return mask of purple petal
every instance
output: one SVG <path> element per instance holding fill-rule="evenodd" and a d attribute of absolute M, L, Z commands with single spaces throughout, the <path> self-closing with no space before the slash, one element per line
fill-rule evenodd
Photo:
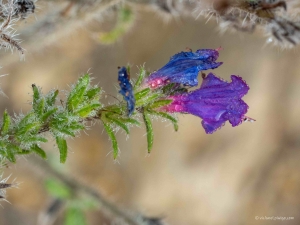
<path fill-rule="evenodd" d="M 240 77 L 233 75 L 231 76 L 232 82 L 227 82 L 222 80 L 211 73 L 204 79 L 200 88 L 194 91 L 180 95 L 172 96 L 173 102 L 162 109 L 169 112 L 183 112 L 192 114 L 203 119 L 202 124 L 207 134 L 208 133 L 212 133 L 222 126 L 227 120 L 234 126 L 239 125 L 243 120 L 248 109 L 248 106 L 241 98 L 248 92 L 249 88 L 247 84 Z"/>

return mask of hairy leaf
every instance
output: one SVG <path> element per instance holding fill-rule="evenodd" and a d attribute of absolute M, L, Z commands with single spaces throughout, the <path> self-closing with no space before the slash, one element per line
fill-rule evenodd
<path fill-rule="evenodd" d="M 117 158 L 119 149 L 116 137 L 113 130 L 109 124 L 103 122 L 103 123 L 105 130 L 107 133 L 112 143 L 113 151 L 113 156 L 115 160 Z"/>
<path fill-rule="evenodd" d="M 99 103 L 92 103 L 94 104 L 90 104 L 83 107 L 77 110 L 75 113 L 79 115 L 84 118 L 90 115 L 90 113 L 94 110 L 99 109 L 97 108 L 101 107 L 101 104 Z"/>
<path fill-rule="evenodd" d="M 38 87 L 34 84 L 32 84 L 33 94 L 33 108 L 35 108 L 35 105 L 41 97 L 40 91 L 39 91 Z"/>
<path fill-rule="evenodd" d="M 108 121 L 118 126 L 124 130 L 128 135 L 129 133 L 129 129 L 126 124 L 117 118 L 112 116 L 113 115 L 106 114 L 106 117 Z"/>
<path fill-rule="evenodd" d="M 36 104 L 34 108 L 34 112 L 36 113 L 39 118 L 41 118 L 44 111 L 45 103 L 45 102 L 44 98 L 41 98 Z"/>
<path fill-rule="evenodd" d="M 148 149 L 148 153 L 150 153 L 153 146 L 153 129 L 152 125 L 151 120 L 147 112 L 144 112 L 143 115 L 143 119 L 146 127 L 147 137 Z"/>
<path fill-rule="evenodd" d="M 55 103 L 57 97 L 59 93 L 59 90 L 54 90 L 56 91 L 49 92 L 51 93 L 47 95 L 46 98 L 46 104 L 49 106 L 53 106 Z"/>
<path fill-rule="evenodd" d="M 174 130 L 177 131 L 178 131 L 178 123 L 177 119 L 173 117 L 167 113 L 163 112 L 159 112 L 152 110 L 148 110 L 149 113 L 153 115 L 155 115 L 168 120 L 172 122 L 174 127 Z"/>
<path fill-rule="evenodd" d="M 10 127 L 11 121 L 11 119 L 8 113 L 7 114 L 7 110 L 5 110 L 3 114 L 3 118 L 1 130 L 1 134 L 4 135 L 8 133 Z"/>
<path fill-rule="evenodd" d="M 84 95 L 90 82 L 90 78 L 88 74 L 87 74 L 80 78 L 75 86 L 71 91 L 68 97 L 67 102 L 67 107 L 69 111 L 74 111 L 82 101 L 84 97 Z"/>
<path fill-rule="evenodd" d="M 39 146 L 35 144 L 35 146 L 34 144 L 31 148 L 31 150 L 41 157 L 41 158 L 46 159 L 47 159 L 47 157 L 45 151 L 39 147 Z"/>
<path fill-rule="evenodd" d="M 87 89 L 85 96 L 88 96 L 86 97 L 90 100 L 92 100 L 99 97 L 101 90 L 101 88 L 97 87 L 93 88 L 92 88 L 88 90 Z"/>
<path fill-rule="evenodd" d="M 65 163 L 65 162 L 67 158 L 67 143 L 65 139 L 61 137 L 56 137 L 56 142 L 60 152 L 60 161 L 61 163 Z"/>
<path fill-rule="evenodd" d="M 170 104 L 170 102 L 171 104 L 173 100 L 169 99 L 165 99 L 163 100 L 158 100 L 152 103 L 151 102 L 150 108 L 159 108 Z"/>
<path fill-rule="evenodd" d="M 45 121 L 51 116 L 58 110 L 58 108 L 54 108 L 44 113 L 41 118 L 42 121 Z"/>
<path fill-rule="evenodd" d="M 136 93 L 135 94 L 135 99 L 138 100 L 142 99 L 143 98 L 148 95 L 151 90 L 149 89 L 151 88 L 146 88 Z"/>
<path fill-rule="evenodd" d="M 147 72 L 146 74 L 146 71 L 144 67 L 141 67 L 139 71 L 139 75 L 137 81 L 135 82 L 134 89 L 137 90 L 135 89 L 139 88 L 142 83 L 142 82 L 146 76 Z"/>
<path fill-rule="evenodd" d="M 147 105 L 151 103 L 156 100 L 156 99 L 160 97 L 160 94 L 159 93 L 156 93 L 152 94 L 148 96 L 137 101 L 136 102 L 136 106 L 139 107 Z"/>

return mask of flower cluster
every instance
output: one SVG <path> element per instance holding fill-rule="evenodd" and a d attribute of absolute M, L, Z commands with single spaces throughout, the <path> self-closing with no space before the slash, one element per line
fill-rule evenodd
<path fill-rule="evenodd" d="M 151 74 L 146 80 L 146 84 L 152 88 L 157 88 L 172 84 L 176 87 L 184 87 L 185 92 L 172 94 L 167 98 L 173 101 L 169 104 L 160 108 L 160 111 L 172 113 L 188 113 L 202 118 L 202 125 L 207 133 L 211 134 L 224 125 L 227 120 L 233 125 L 231 126 L 236 126 L 249 119 L 246 115 L 249 106 L 241 99 L 247 93 L 249 89 L 248 85 L 239 77 L 232 74 L 230 83 L 222 80 L 211 73 L 203 77 L 202 85 L 197 89 L 193 91 L 189 91 L 189 87 L 197 86 L 198 82 L 197 77 L 200 71 L 217 68 L 223 63 L 216 61 L 219 55 L 218 50 L 206 49 L 193 52 L 181 52 L 173 56 L 167 64 L 157 71 Z"/>

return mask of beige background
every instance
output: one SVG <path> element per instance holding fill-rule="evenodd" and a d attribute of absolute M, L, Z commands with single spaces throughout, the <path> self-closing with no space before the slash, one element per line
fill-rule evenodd
<path fill-rule="evenodd" d="M 243 98 L 250 105 L 248 116 L 256 119 L 255 124 L 246 123 L 234 128 L 228 124 L 212 135 L 205 134 L 199 118 L 188 115 L 180 116 L 179 132 L 175 133 L 169 123 L 158 121 L 154 124 L 155 140 L 153 150 L 149 157 L 146 153 L 146 137 L 143 128 L 133 128 L 129 139 L 120 131 L 117 136 L 122 151 L 117 164 L 112 160 L 110 144 L 102 126 L 98 124 L 75 140 L 69 140 L 70 155 L 64 167 L 74 176 L 96 187 L 108 198 L 124 208 L 143 213 L 149 216 L 162 216 L 171 225 L 191 225 L 286 224 L 293 225 L 299 224 L 300 198 L 300 120 L 300 60 L 299 49 L 285 50 L 265 45 L 265 39 L 258 34 L 227 33 L 220 35 L 214 22 L 197 21 L 183 18 L 163 23 L 160 17 L 148 11 L 138 11 L 135 25 L 122 39 L 113 45 L 105 46 L 96 42 L 86 30 L 80 30 L 64 38 L 58 45 L 46 48 L 37 53 L 32 53 L 28 48 L 25 62 L 20 62 L 17 54 L 1 53 L 2 63 L 1 73 L 10 75 L 1 79 L 1 86 L 8 98 L 1 96 L 0 108 L 2 112 L 6 107 L 10 113 L 26 111 L 30 108 L 31 88 L 32 83 L 40 85 L 45 93 L 52 88 L 67 89 L 68 85 L 88 70 L 93 73 L 95 83 L 99 83 L 108 94 L 117 96 L 117 67 L 129 63 L 135 66 L 145 64 L 149 70 L 155 70 L 164 65 L 172 55 L 189 47 L 193 49 L 223 47 L 219 59 L 225 63 L 213 72 L 228 81 L 232 73 L 242 76 L 250 86 L 250 92 Z M 12 174 L 11 180 L 15 178 L 20 183 L 19 188 L 7 191 L 10 204 L 3 202 L 0 211 L 0 225 L 18 224 L 27 225 L 36 223 L 38 214 L 49 203 L 50 199 L 43 188 L 42 180 L 29 169 L 29 162 L 20 158 L 18 164 L 12 165 L 4 174 Z M 110 224 L 109 219 L 99 211 L 88 212 L 89 224 Z M 295 220 L 285 221 L 257 221 L 254 216 L 292 216 Z M 45 145 L 48 154 L 58 156 L 58 151 L 53 142 Z M 97 22 L 89 29 L 97 31 Z M 114 98 L 107 98 L 106 101 L 113 102 Z M 61 217 L 55 224 L 62 224 Z"/>

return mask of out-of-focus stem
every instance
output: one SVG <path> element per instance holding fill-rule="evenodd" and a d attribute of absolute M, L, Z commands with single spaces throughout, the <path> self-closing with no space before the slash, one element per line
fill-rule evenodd
<path fill-rule="evenodd" d="M 68 175 L 59 172 L 54 169 L 45 161 L 33 156 L 34 157 L 28 157 L 31 165 L 38 166 L 40 170 L 33 169 L 35 172 L 39 172 L 44 178 L 45 173 L 62 182 L 63 183 L 75 192 L 82 192 L 92 197 L 100 203 L 104 210 L 102 211 L 106 212 L 115 218 L 119 218 L 124 220 L 127 224 L 132 225 L 145 225 L 145 223 L 134 217 L 128 214 L 112 203 L 107 200 L 100 192 L 91 187 L 76 180 Z"/>

